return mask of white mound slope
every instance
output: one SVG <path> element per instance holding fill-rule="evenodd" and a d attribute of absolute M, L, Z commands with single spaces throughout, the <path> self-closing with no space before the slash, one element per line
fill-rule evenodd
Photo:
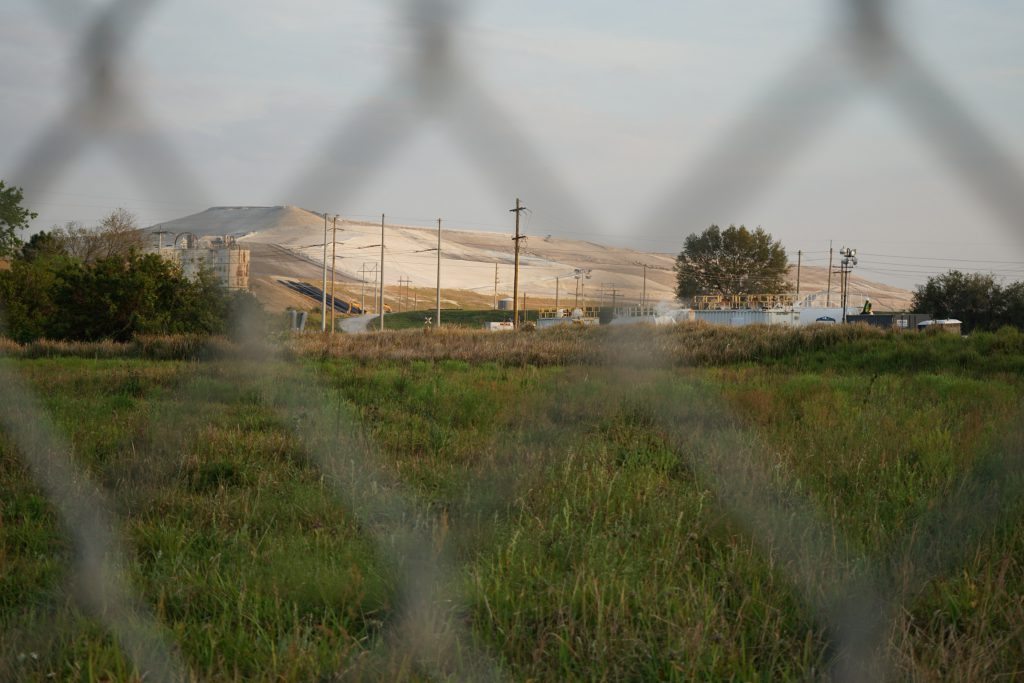
<path fill-rule="evenodd" d="M 560 302 L 564 305 L 574 302 L 577 282 L 573 275 L 576 268 L 591 269 L 590 278 L 579 282 L 585 302 L 611 304 L 613 290 L 618 300 L 638 301 L 644 288 L 644 267 L 646 263 L 646 295 L 649 302 L 674 300 L 674 255 L 648 252 L 551 237 L 527 236 L 520 258 L 520 293 L 525 292 L 531 309 L 539 300 L 553 301 L 558 286 Z M 290 252 L 308 266 L 308 279 L 317 277 L 313 264 L 323 264 L 323 215 L 290 206 L 270 207 L 217 207 L 154 227 L 175 233 L 191 232 L 199 236 L 235 236 L 253 249 L 253 273 L 272 277 L 282 254 Z M 493 297 L 497 264 L 498 298 L 509 296 L 513 287 L 513 245 L 510 234 L 480 231 L 442 230 L 441 286 L 447 299 L 456 289 L 475 294 L 479 301 Z M 407 279 L 411 288 L 435 287 L 437 230 L 389 224 L 385 229 L 384 280 L 390 290 Z M 365 268 L 367 281 L 373 282 L 380 259 L 380 225 L 367 222 L 338 220 L 335 267 L 340 281 L 360 281 Z M 911 298 L 908 291 L 850 276 L 851 305 L 858 305 L 869 295 L 879 310 L 905 308 Z M 805 267 L 801 277 L 803 294 L 825 289 L 826 269 Z M 261 267 L 260 258 L 275 258 Z"/>

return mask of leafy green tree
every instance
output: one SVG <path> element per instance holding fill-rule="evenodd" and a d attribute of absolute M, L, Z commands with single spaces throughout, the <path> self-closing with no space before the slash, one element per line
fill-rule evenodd
<path fill-rule="evenodd" d="M 1002 309 L 1003 319 L 1002 323 L 1024 329 L 1024 282 L 1016 282 L 1003 288 L 1003 302 Z"/>
<path fill-rule="evenodd" d="M 0 322 L 3 334 L 21 343 L 52 336 L 52 324 L 63 313 L 53 296 L 59 288 L 65 269 L 74 265 L 72 260 L 60 255 L 52 255 L 48 258 L 14 259 L 9 271 L 0 272 Z"/>
<path fill-rule="evenodd" d="M 31 236 L 29 240 L 21 247 L 21 258 L 27 261 L 34 261 L 51 257 L 68 255 L 64 241 L 59 234 L 54 231 L 42 231 Z"/>
<path fill-rule="evenodd" d="M 683 249 L 676 258 L 677 297 L 681 300 L 702 294 L 714 294 L 729 295 L 747 293 L 778 293 L 789 289 L 785 279 L 788 268 L 788 261 L 784 247 L 760 226 L 752 231 L 743 226 L 731 226 L 724 230 L 713 224 L 701 234 L 692 234 L 686 238 Z"/>
<path fill-rule="evenodd" d="M 915 291 L 912 304 L 914 311 L 929 314 L 939 318 L 953 318 L 961 320 L 964 333 L 975 329 L 994 330 L 1005 322 L 1005 310 L 1004 291 L 992 275 L 952 270 L 941 275 L 929 277 L 925 285 L 918 286 Z"/>
<path fill-rule="evenodd" d="M 216 333 L 223 331 L 227 314 L 227 293 L 215 283 L 206 278 L 195 281 L 188 280 L 177 266 L 154 254 L 124 258 L 115 255 L 99 259 L 92 265 L 75 262 L 63 272 L 54 295 L 62 313 L 48 329 L 48 336 L 60 339 L 109 339 L 124 341 L 137 334 Z"/>
<path fill-rule="evenodd" d="M 22 244 L 18 231 L 29 227 L 29 221 L 37 217 L 36 213 L 30 211 L 22 206 L 23 198 L 23 192 L 21 188 L 5 186 L 4 182 L 0 179 L 0 258 L 14 256 Z"/>
<path fill-rule="evenodd" d="M 125 341 L 138 334 L 173 334 L 177 333 L 220 334 L 227 332 L 234 319 L 258 320 L 263 313 L 255 299 L 247 293 L 236 294 L 227 292 L 212 273 L 203 273 L 195 280 L 186 279 L 179 266 L 154 254 L 142 255 L 132 252 L 127 256 L 113 255 L 88 263 L 62 253 L 40 255 L 42 251 L 28 251 L 34 256 L 15 259 L 10 270 L 0 272 L 0 307 L 5 334 L 21 343 L 41 338 L 88 341 L 106 339 Z M 258 325 L 240 332 L 251 336 L 259 334 Z M 47 240 L 40 238 L 35 246 L 42 246 Z M 244 310 L 248 315 L 238 316 Z"/>

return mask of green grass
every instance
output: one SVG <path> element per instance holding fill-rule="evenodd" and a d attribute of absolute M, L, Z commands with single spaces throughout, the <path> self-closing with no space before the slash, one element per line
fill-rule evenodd
<path fill-rule="evenodd" d="M 790 341 L 788 352 L 776 338 L 704 330 L 691 337 L 661 339 L 661 349 L 747 345 L 704 367 L 531 363 L 457 359 L 313 356 L 319 360 L 233 364 L 150 359 L 27 358 L 16 361 L 74 444 L 74 457 L 108 495 L 130 553 L 128 574 L 199 680 L 326 680 L 353 669 L 368 678 L 427 677 L 425 670 L 407 667 L 400 647 L 381 653 L 400 609 L 400 570 L 379 534 L 383 523 L 338 499 L 331 480 L 313 463 L 297 425 L 258 374 L 271 371 L 304 386 L 323 385 L 332 406 L 356 417 L 375 462 L 423 513 L 456 573 L 448 580 L 458 599 L 446 611 L 515 680 L 808 680 L 824 675 L 836 658 L 822 605 L 836 598 L 835 578 L 870 577 L 899 604 L 888 638 L 897 679 L 946 680 L 1013 678 L 1024 666 L 1024 551 L 1018 475 L 999 458 L 1021 448 L 1021 340 L 1011 332 L 969 338 L 860 336 Z M 0 680 L 128 680 L 137 674 L 100 623 L 77 607 L 67 535 L 11 444 L 0 437 Z M 776 551 L 757 530 L 762 520 L 741 515 L 727 489 L 747 465 L 767 474 L 772 505 L 793 515 L 808 507 L 832 535 L 806 579 L 796 581 L 801 559 Z M 984 516 L 954 514 L 965 499 Z"/>

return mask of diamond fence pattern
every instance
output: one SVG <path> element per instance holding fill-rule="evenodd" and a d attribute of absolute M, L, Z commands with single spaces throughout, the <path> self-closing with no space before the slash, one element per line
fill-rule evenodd
<path fill-rule="evenodd" d="M 617 370 L 643 356 L 646 366 L 671 370 L 671 361 L 653 348 L 637 348 L 636 338 L 609 337 L 608 367 L 590 370 L 618 388 L 615 401 L 642 403 L 686 463 L 720 500 L 764 554 L 781 559 L 774 565 L 827 629 L 834 667 L 822 675 L 837 681 L 879 680 L 894 676 L 889 645 L 893 619 L 931 577 L 958 567 L 979 537 L 1010 513 L 1021 496 L 1021 456 L 1010 439 L 1003 455 L 978 467 L 953 496 L 936 504 L 919 530 L 888 557 L 864 556 L 828 523 L 809 498 L 797 506 L 776 494 L 787 487 L 759 457 L 736 457 L 769 448 L 737 420 L 715 421 L 697 406 L 719 404 L 715 390 L 688 379 L 637 387 Z M 1024 218 L 1023 177 L 961 102 L 920 65 L 889 21 L 884 0 L 842 1 L 848 19 L 765 92 L 755 109 L 710 155 L 699 178 L 684 181 L 641 223 L 649 233 L 666 232 L 680 211 L 697 214 L 729 197 L 749 198 L 768 191 L 777 171 L 856 97 L 875 90 L 918 129 L 1012 232 Z M 369 658 L 400 655 L 416 673 L 440 680 L 502 680 L 508 675 L 457 617 L 459 564 L 439 535 L 447 532 L 433 511 L 425 510 L 397 477 L 381 468 L 372 443 L 362 435 L 360 418 L 341 404 L 327 377 L 266 355 L 199 364 L 194 379 L 175 389 L 183 398 L 200 391 L 203 373 L 229 379 L 239 393 L 252 391 L 290 427 L 338 497 L 398 571 L 397 614 Z M 598 225 L 555 174 L 537 162 L 527 133 L 499 109 L 453 51 L 450 39 L 469 3 L 458 0 L 409 0 L 405 18 L 416 30 L 416 50 L 409 64 L 338 128 L 290 191 L 332 192 L 342 205 L 358 196 L 361 187 L 416 131 L 422 111 L 438 119 L 475 162 L 478 171 L 504 193 L 510 187 L 543 199 L 571 223 Z M 115 637 L 145 680 L 180 681 L 202 678 L 183 662 L 170 631 L 159 624 L 124 573 L 126 547 L 102 488 L 75 465 L 74 450 L 15 367 L 0 361 L 1 425 L 58 512 L 72 542 L 81 603 Z M 71 17 L 90 17 L 84 34 L 67 36 L 80 42 L 81 93 L 67 111 L 36 140 L 12 176 L 37 191 L 51 185 L 68 163 L 89 144 L 108 145 L 154 198 L 172 195 L 202 201 L 205 196 L 169 142 L 161 139 L 119 73 L 125 44 L 159 1 L 115 0 L 98 9 L 72 0 L 49 0 L 39 5 L 60 28 Z M 463 507 L 485 518 L 513 498 L 524 472 L 515 464 L 519 445 L 502 445 L 491 469 L 479 474 Z M 527 437 L 531 448 L 554 454 L 554 444 L 572 435 L 537 431 Z M 579 383 L 559 399 L 584 404 L 595 399 Z M 126 120 L 145 132 L 128 146 L 116 123 Z M 161 415 L 156 422 L 179 424 L 181 416 Z M 357 666 L 338 677 L 368 675 Z M 180 444 L 163 443 L 164 456 Z"/>

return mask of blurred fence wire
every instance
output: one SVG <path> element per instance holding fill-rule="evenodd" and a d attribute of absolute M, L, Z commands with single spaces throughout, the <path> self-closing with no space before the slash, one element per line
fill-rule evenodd
<path fill-rule="evenodd" d="M 768 191 L 781 170 L 855 99 L 873 91 L 908 119 L 1015 236 L 1024 218 L 1024 177 L 962 102 L 916 59 L 889 17 L 889 3 L 879 0 L 847 0 L 838 4 L 845 16 L 836 29 L 755 98 L 749 114 L 712 149 L 695 178 L 683 178 L 634 232 L 651 236 L 670 234 L 682 214 L 705 222 L 717 206 L 734 205 Z M 875 680 L 893 675 L 888 646 L 891 623 L 903 603 L 936 572 L 957 564 L 965 548 L 1019 491 L 1020 453 L 981 464 L 961 493 L 935 509 L 922 535 L 908 540 L 904 553 L 915 554 L 917 574 L 898 585 L 888 573 L 893 558 L 860 557 L 841 541 L 811 503 L 781 507 L 772 476 L 755 458 L 737 463 L 735 451 L 764 448 L 748 430 L 711 428 L 697 445 L 679 431 L 693 405 L 716 399 L 706 387 L 683 395 L 681 401 L 653 401 L 656 418 L 760 548 L 787 557 L 780 570 L 826 625 L 834 654 L 833 681 Z M 453 35 L 469 6 L 468 0 L 406 0 L 403 17 L 417 38 L 409 62 L 351 115 L 340 117 L 337 128 L 298 179 L 281 181 L 289 197 L 332 194 L 342 206 L 353 201 L 374 173 L 382 171 L 427 116 L 438 120 L 496 188 L 542 199 L 568 224 L 601 232 L 598 220 L 543 161 L 528 133 L 497 106 L 453 46 Z M 333 484 L 334 494 L 364 522 L 381 550 L 400 568 L 399 616 L 382 642 L 436 679 L 500 680 L 507 674 L 447 610 L 457 603 L 457 562 L 436 547 L 436 522 L 397 481 L 377 467 L 372 446 L 360 434 L 358 417 L 333 406 L 325 377 L 276 375 L 275 362 L 220 365 L 216 372 L 233 374 L 240 392 L 255 382 L 267 404 L 277 409 Z M 149 117 L 122 75 L 126 47 L 160 1 L 114 0 L 101 7 L 72 0 L 48 0 L 38 5 L 60 30 L 80 44 L 74 63 L 80 89 L 64 113 L 35 140 L 9 177 L 43 195 L 74 157 L 90 145 L 108 146 L 151 196 L 202 202 L 206 193 Z M 75 570 L 85 588 L 83 600 L 118 640 L 145 680 L 177 681 L 198 678 L 181 660 L 171 638 L 143 605 L 121 568 L 125 545 L 101 493 L 74 464 L 72 448 L 13 366 L 0 364 L 3 425 L 38 483 L 58 509 L 75 546 Z M 514 458 L 496 459 L 507 464 L 481 476 L 472 506 L 491 510 L 499 493 L 514 491 Z M 624 346 L 620 354 L 657 353 Z M 311 425 L 337 424 L 329 434 Z"/>

